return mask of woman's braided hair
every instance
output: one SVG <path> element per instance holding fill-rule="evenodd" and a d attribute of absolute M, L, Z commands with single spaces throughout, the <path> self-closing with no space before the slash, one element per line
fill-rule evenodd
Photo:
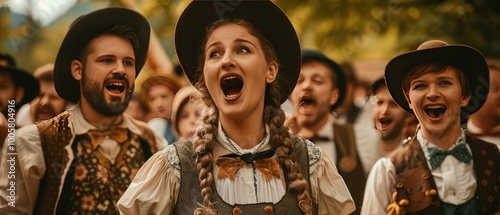
<path fill-rule="evenodd" d="M 199 176 L 203 205 L 194 212 L 195 215 L 206 215 L 219 214 L 210 198 L 213 191 L 211 185 L 215 179 L 212 173 L 213 154 L 212 150 L 215 143 L 218 129 L 217 124 L 219 116 L 219 112 L 207 89 L 203 75 L 204 55 L 200 54 L 197 74 L 199 79 L 195 85 L 202 95 L 202 99 L 205 103 L 213 112 L 207 115 L 203 119 L 203 125 L 198 129 L 193 142 L 193 148 L 194 152 L 197 156 L 196 163 L 196 168 Z M 302 173 L 294 152 L 289 131 L 283 127 L 285 117 L 285 113 L 280 107 L 280 96 L 279 86 L 276 81 L 267 85 L 265 96 L 264 121 L 269 125 L 270 131 L 270 138 L 269 143 L 275 150 L 277 155 L 278 161 L 287 175 L 289 186 L 297 191 L 299 201 L 312 201 L 308 190 L 308 184 Z M 248 30 L 250 34 L 258 38 L 264 51 L 267 62 L 278 62 L 276 54 L 270 42 L 252 26 L 249 22 L 239 19 L 231 20 L 227 19 L 223 19 L 212 23 L 207 30 L 207 35 L 203 43 L 202 50 L 211 34 L 219 27 L 229 23 L 233 23 L 244 27 Z"/>

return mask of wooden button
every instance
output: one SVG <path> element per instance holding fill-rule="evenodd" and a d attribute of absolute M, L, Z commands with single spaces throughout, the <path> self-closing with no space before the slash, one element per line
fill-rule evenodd
<path fill-rule="evenodd" d="M 232 213 L 233 211 L 233 215 L 240 215 L 241 213 L 241 209 L 237 207 L 233 208 L 233 209 Z"/>
<path fill-rule="evenodd" d="M 272 214 L 273 212 L 273 208 L 270 206 L 265 206 L 264 209 L 264 213 L 267 214 Z"/>

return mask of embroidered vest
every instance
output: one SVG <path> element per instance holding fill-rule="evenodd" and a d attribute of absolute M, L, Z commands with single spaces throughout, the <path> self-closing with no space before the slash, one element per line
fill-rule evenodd
<path fill-rule="evenodd" d="M 195 161 L 193 157 L 192 142 L 188 140 L 184 140 L 175 144 L 180 161 L 181 186 L 177 202 L 174 209 L 174 214 L 178 215 L 193 214 L 194 210 L 200 207 L 198 203 L 204 202 L 201 195 L 200 182 L 196 170 Z M 214 183 L 212 183 L 212 191 L 211 199 L 215 204 L 215 208 L 222 214 L 233 214 L 233 210 L 240 210 L 241 214 L 250 214 L 254 215 L 263 214 L 275 214 L 280 215 L 285 214 L 289 215 L 302 214 L 301 210 L 298 205 L 297 193 L 293 189 L 288 189 L 284 197 L 276 204 L 271 203 L 243 204 L 230 205 L 224 202 L 221 197 L 217 194 Z M 302 173 L 309 184 L 309 158 L 306 144 L 304 139 L 300 137 L 296 137 L 292 136 L 293 148 L 301 167 Z M 313 212 L 317 212 L 317 205 L 314 203 Z M 311 189 L 309 185 L 309 193 L 312 195 Z"/>
<path fill-rule="evenodd" d="M 410 142 L 392 152 L 389 156 L 395 167 L 397 176 L 395 186 L 397 193 L 396 201 L 399 202 L 403 199 L 409 200 L 409 204 L 405 206 L 401 206 L 406 214 L 442 214 L 441 206 L 443 203 L 439 198 L 438 193 L 426 195 L 426 191 L 433 190 L 437 190 L 436 185 L 422 149 L 417 139 L 413 138 Z M 478 185 L 475 193 L 475 197 L 482 213 L 483 214 L 493 214 L 500 211 L 500 195 L 499 191 L 500 181 L 500 154 L 497 146 L 467 135 L 466 140 L 472 152 L 476 179 Z"/>
<path fill-rule="evenodd" d="M 346 123 L 341 125 L 334 123 L 333 128 L 334 137 L 336 145 L 337 157 L 336 166 L 337 164 L 338 171 L 344 180 L 349 191 L 355 203 L 356 207 L 356 211 L 350 214 L 360 214 L 364 193 L 366 181 L 366 175 L 363 168 L 357 149 L 355 139 L 353 127 L 351 123 Z M 353 165 L 348 163 L 342 163 L 345 162 L 353 162 L 353 161 L 357 163 L 356 167 L 350 171 L 343 168 L 343 165 Z M 353 158 L 354 160 L 350 159 Z"/>
<path fill-rule="evenodd" d="M 143 132 L 144 136 L 140 137 L 129 132 L 129 140 L 124 143 L 118 156 L 123 158 L 120 169 L 105 169 L 99 164 L 91 148 L 85 147 L 90 144 L 87 135 L 78 135 L 72 143 L 73 135 L 69 127 L 68 117 L 71 113 L 67 111 L 51 119 L 37 124 L 46 167 L 46 171 L 40 183 L 34 214 L 56 214 L 66 214 L 67 210 L 72 210 L 77 203 L 79 209 L 90 211 L 108 211 L 108 213 L 118 213 L 116 202 L 125 190 L 139 168 L 151 155 L 157 151 L 153 132 L 141 124 L 136 124 Z M 103 186 L 109 186 L 108 193 L 87 193 L 98 189 L 105 190 Z M 130 140 L 139 142 L 139 148 L 130 145 Z M 101 199 L 106 196 L 113 196 L 117 199 Z M 111 183 L 114 185 L 98 184 L 103 182 Z M 121 172 L 119 176 L 109 175 Z M 72 160 L 68 150 L 72 151 Z"/>

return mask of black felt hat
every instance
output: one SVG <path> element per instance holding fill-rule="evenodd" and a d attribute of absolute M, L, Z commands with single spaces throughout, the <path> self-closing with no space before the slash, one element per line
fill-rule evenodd
<path fill-rule="evenodd" d="M 344 71 L 341 66 L 329 58 L 320 51 L 316 50 L 308 49 L 304 49 L 302 52 L 302 63 L 305 63 L 311 61 L 318 61 L 323 63 L 327 65 L 330 69 L 336 76 L 337 78 L 336 83 L 335 83 L 339 90 L 339 94 L 337 102 L 329 109 L 333 111 L 343 103 L 345 97 L 346 91 L 346 84 L 347 80 Z"/>
<path fill-rule="evenodd" d="M 195 0 L 190 3 L 181 15 L 177 23 L 175 31 L 175 46 L 180 64 L 192 84 L 195 84 L 200 74 L 196 73 L 198 65 L 198 58 L 202 49 L 202 43 L 206 33 L 206 28 L 212 23 L 220 19 L 242 19 L 252 24 L 273 46 L 276 52 L 279 63 L 277 82 L 280 87 L 281 96 L 280 103 L 285 101 L 293 90 L 295 86 L 300 72 L 301 60 L 300 45 L 294 27 L 286 15 L 276 4 L 269 0 L 251 1 L 207 1 Z"/>
<path fill-rule="evenodd" d="M 438 63 L 442 65 L 450 65 L 455 67 L 465 74 L 469 81 L 471 92 L 471 98 L 467 106 L 462 108 L 462 115 L 467 116 L 479 110 L 486 100 L 489 87 L 489 72 L 486 60 L 482 54 L 476 49 L 469 46 L 458 44 L 454 44 L 450 45 L 444 41 L 436 40 L 431 40 L 423 43 L 414 51 L 399 55 L 390 61 L 387 66 L 385 71 L 385 75 L 387 86 L 392 96 L 396 102 L 408 112 L 413 113 L 405 97 L 402 86 L 404 78 L 415 66 L 432 63 Z"/>
<path fill-rule="evenodd" d="M 21 106 L 33 100 L 39 93 L 39 84 L 37 80 L 29 73 L 17 67 L 14 59 L 10 55 L 6 54 L 0 54 L 0 72 L 6 72 L 10 73 L 17 87 L 18 86 L 23 86 L 25 91 L 22 100 L 15 106 Z"/>
<path fill-rule="evenodd" d="M 63 98 L 75 103 L 79 101 L 80 97 L 80 89 L 79 82 L 72 77 L 71 70 L 71 62 L 79 57 L 81 51 L 87 43 L 95 37 L 105 32 L 115 25 L 120 24 L 130 25 L 135 31 L 137 35 L 139 43 L 139 49 L 135 54 L 135 62 L 136 74 L 138 74 L 144 65 L 149 45 L 150 31 L 150 25 L 147 19 L 140 14 L 130 9 L 117 7 L 110 8 L 101 9 L 79 17 L 72 23 L 61 45 L 55 61 L 54 74 L 54 82 L 57 93 Z"/>

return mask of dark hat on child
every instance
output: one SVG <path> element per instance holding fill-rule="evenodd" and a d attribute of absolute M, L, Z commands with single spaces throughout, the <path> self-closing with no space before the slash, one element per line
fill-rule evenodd
<path fill-rule="evenodd" d="M 74 21 L 71 25 L 68 32 L 63 40 L 56 58 L 54 72 L 54 82 L 57 93 L 63 98 L 76 103 L 80 98 L 80 89 L 79 82 L 74 79 L 71 73 L 71 61 L 79 59 L 79 55 L 84 47 L 95 37 L 105 32 L 115 25 L 120 24 L 130 25 L 135 31 L 137 35 L 139 43 L 139 49 L 135 54 L 135 62 L 136 74 L 138 74 L 144 65 L 149 45 L 150 31 L 150 25 L 147 19 L 140 14 L 132 10 L 125 8 L 113 7 L 98 10 L 81 16 Z"/>
<path fill-rule="evenodd" d="M 16 63 L 14 59 L 10 55 L 6 54 L 0 54 L 0 72 L 9 72 L 14 81 L 16 86 L 24 86 L 24 94 L 22 100 L 16 105 L 20 107 L 21 106 L 33 100 L 39 93 L 39 84 L 37 80 L 28 72 L 16 67 Z"/>
<path fill-rule="evenodd" d="M 321 62 L 325 64 L 329 67 L 333 74 L 337 77 L 334 84 L 339 88 L 339 94 L 337 102 L 329 110 L 333 111 L 343 103 L 345 97 L 346 91 L 346 84 L 347 80 L 344 71 L 341 66 L 334 61 L 329 58 L 320 51 L 319 50 L 305 49 L 302 52 L 302 64 L 311 61 L 317 61 Z"/>
<path fill-rule="evenodd" d="M 437 63 L 443 65 L 450 65 L 463 72 L 468 79 L 471 91 L 471 98 L 467 106 L 462 108 L 462 114 L 467 116 L 475 112 L 480 109 L 487 97 L 489 86 L 489 70 L 484 56 L 476 49 L 467 45 L 455 44 L 449 44 L 440 40 L 431 40 L 423 43 L 415 50 L 400 55 L 391 60 L 386 67 L 385 75 L 387 86 L 392 96 L 396 102 L 408 112 L 413 113 L 409 106 L 403 91 L 402 85 L 404 77 L 409 73 L 411 69 L 417 66 L 425 64 Z"/>
<path fill-rule="evenodd" d="M 296 84 L 299 75 L 301 62 L 300 47 L 299 42 L 294 27 L 286 15 L 276 4 L 269 0 L 251 1 L 209 1 L 195 0 L 190 3 L 181 15 L 177 23 L 175 31 L 175 46 L 180 64 L 192 84 L 195 84 L 199 77 L 197 73 L 198 59 L 206 33 L 207 27 L 212 23 L 220 19 L 242 19 L 252 24 L 273 46 L 276 52 L 279 62 L 277 82 L 280 87 L 281 96 L 280 103 L 285 101 L 293 90 Z"/>

